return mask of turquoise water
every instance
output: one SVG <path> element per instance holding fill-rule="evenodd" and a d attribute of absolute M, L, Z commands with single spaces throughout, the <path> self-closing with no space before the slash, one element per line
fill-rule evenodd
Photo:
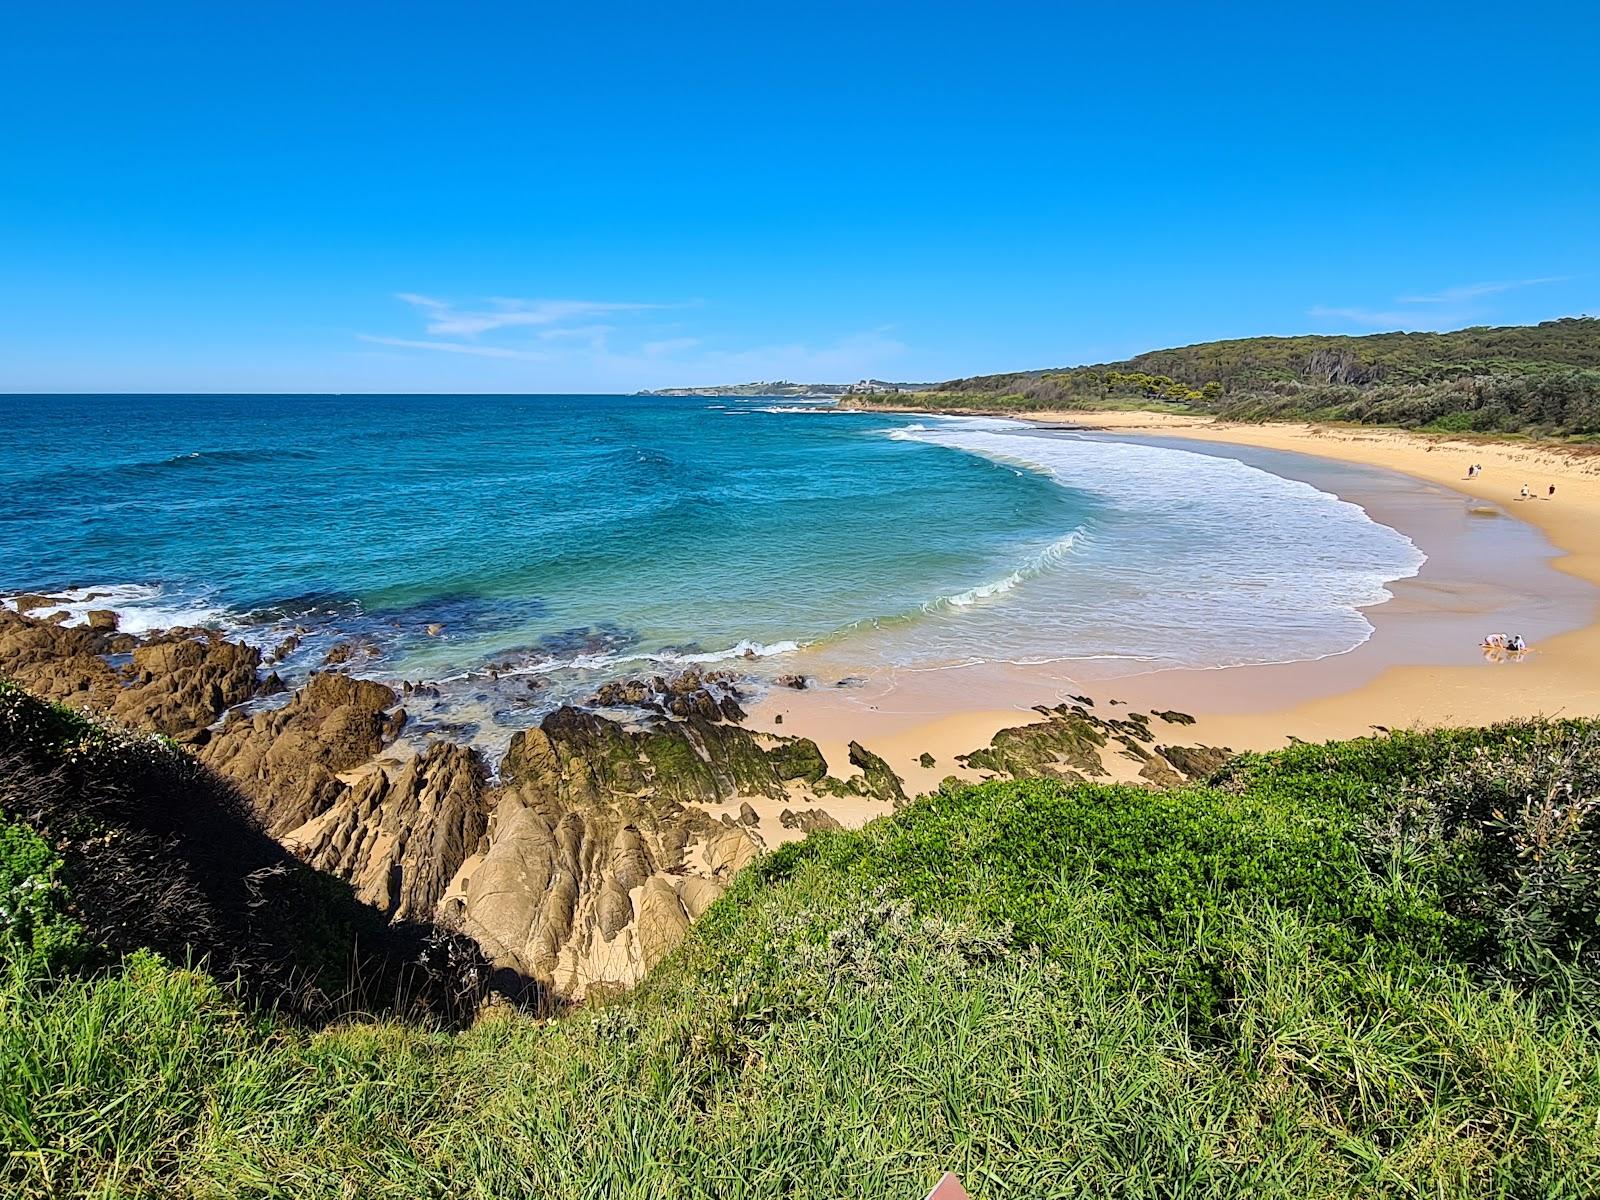
<path fill-rule="evenodd" d="M 6 416 L 1 480 L 10 499 L 0 516 L 0 589 L 115 588 L 129 628 L 192 620 L 325 626 L 378 635 L 399 665 L 412 672 L 461 670 L 509 650 L 713 653 L 820 638 L 858 619 L 901 615 L 938 596 L 985 583 L 1084 518 L 1081 499 L 1036 475 L 937 447 L 891 440 L 880 431 L 909 422 L 873 415 L 762 411 L 774 403 L 710 407 L 705 401 L 612 396 L 388 397 L 117 397 L 0 399 Z"/>
<path fill-rule="evenodd" d="M 1334 496 L 1229 459 L 985 420 L 851 413 L 790 401 L 585 396 L 117 397 L 1 397 L 0 595 L 26 590 L 65 594 L 75 618 L 94 607 L 115 607 L 130 630 L 207 622 L 272 647 L 293 631 L 302 637 L 284 670 L 309 671 L 337 640 L 361 639 L 366 673 L 474 688 L 497 722 L 524 723 L 609 676 L 689 661 L 756 661 L 774 671 L 810 643 L 859 648 L 862 663 L 1123 661 L 1143 667 L 1278 661 L 1343 652 L 1371 634 L 1360 608 L 1386 599 L 1385 583 L 1414 573 L 1423 557 L 1407 539 Z M 491 679 L 490 671 L 520 680 L 514 695 Z"/>

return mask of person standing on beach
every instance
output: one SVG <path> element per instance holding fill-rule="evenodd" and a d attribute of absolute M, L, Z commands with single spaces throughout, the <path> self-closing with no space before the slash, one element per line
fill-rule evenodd
<path fill-rule="evenodd" d="M 1548 490 L 1547 499 L 1553 499 L 1556 492 L 1556 484 L 1550 484 Z"/>
<path fill-rule="evenodd" d="M 1520 499 L 1525 501 L 1530 498 L 1531 495 L 1529 487 L 1526 483 L 1522 486 Z"/>

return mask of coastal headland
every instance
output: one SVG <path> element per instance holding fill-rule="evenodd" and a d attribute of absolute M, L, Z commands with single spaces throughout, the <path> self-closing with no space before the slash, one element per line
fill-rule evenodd
<path fill-rule="evenodd" d="M 582 706 L 562 706 L 495 755 L 443 729 L 407 737 L 408 707 L 425 712 L 438 694 L 425 680 L 397 687 L 361 676 L 364 662 L 333 659 L 294 689 L 278 678 L 271 654 L 206 630 L 178 629 L 139 636 L 117 631 L 114 612 L 66 625 L 50 596 L 13 597 L 0 616 L 0 671 L 36 695 L 175 739 L 252 803 L 266 831 L 313 866 L 351 882 L 359 898 L 397 921 L 436 920 L 472 936 L 496 967 L 566 998 L 637 983 L 756 856 L 819 828 L 858 827 L 952 778 L 963 782 L 1034 777 L 1171 786 L 1209 776 L 1231 753 L 1370 733 L 1600 713 L 1600 456 L 1547 446 L 1306 425 L 1248 425 L 1158 414 L 1060 411 L 1030 417 L 1071 437 L 1155 438 L 1245 460 L 1335 491 L 1412 538 L 1429 557 L 1417 576 L 1391 584 L 1392 599 L 1363 610 L 1375 633 L 1355 650 L 1310 661 L 1107 675 L 1090 664 L 993 662 L 920 670 L 874 662 L 870 638 L 795 651 L 776 680 L 698 669 L 607 684 Z M 1533 635 L 1525 655 L 1484 655 L 1478 640 L 1496 629 Z"/>

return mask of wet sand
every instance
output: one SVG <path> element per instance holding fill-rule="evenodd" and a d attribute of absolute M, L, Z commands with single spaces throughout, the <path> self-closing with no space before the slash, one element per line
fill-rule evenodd
<path fill-rule="evenodd" d="M 1034 418 L 1094 436 L 1147 440 L 1235 458 L 1360 503 L 1375 520 L 1405 532 L 1429 557 L 1416 577 L 1388 585 L 1394 599 L 1364 610 L 1374 636 L 1351 652 L 1313 661 L 1200 670 L 1162 670 L 1110 678 L 1086 662 L 1023 666 L 995 662 L 929 671 L 895 668 L 872 662 L 870 640 L 801 653 L 792 666 L 824 684 L 802 691 L 780 689 L 752 710 L 752 727 L 813 737 L 841 775 L 850 740 L 862 741 L 904 776 L 910 794 L 933 787 L 946 775 L 976 779 L 955 757 L 985 745 L 997 730 L 1039 719 L 1031 708 L 1087 695 L 1099 714 L 1174 709 L 1196 716 L 1194 727 L 1158 727 L 1167 742 L 1268 750 L 1296 738 L 1319 741 L 1392 728 L 1479 724 L 1515 716 L 1600 714 L 1600 457 L 1527 443 L 1450 440 L 1400 432 L 1283 425 L 1231 425 L 1145 413 L 1048 413 Z M 1534 649 L 1514 662 L 1487 660 L 1477 644 L 1491 631 L 1523 634 Z M 837 802 L 829 811 L 852 826 L 879 814 L 883 806 Z M 1555 499 L 1518 499 L 1524 482 L 1541 497 L 1554 482 Z M 1114 777 L 1132 777 L 1132 765 L 1106 757 Z M 865 677 L 860 687 L 828 686 L 846 674 Z M 1466 467 L 1481 462 L 1483 475 L 1466 480 Z"/>

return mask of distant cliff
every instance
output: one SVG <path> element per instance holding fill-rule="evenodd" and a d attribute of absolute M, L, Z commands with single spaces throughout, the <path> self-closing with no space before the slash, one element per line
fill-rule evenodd
<path fill-rule="evenodd" d="M 925 383 L 899 383 L 865 378 L 853 384 L 833 383 L 796 383 L 788 381 L 762 381 L 718 386 L 666 388 L 640 391 L 637 395 L 672 397 L 817 397 L 836 397 L 848 395 L 889 395 L 923 391 L 936 385 Z"/>

